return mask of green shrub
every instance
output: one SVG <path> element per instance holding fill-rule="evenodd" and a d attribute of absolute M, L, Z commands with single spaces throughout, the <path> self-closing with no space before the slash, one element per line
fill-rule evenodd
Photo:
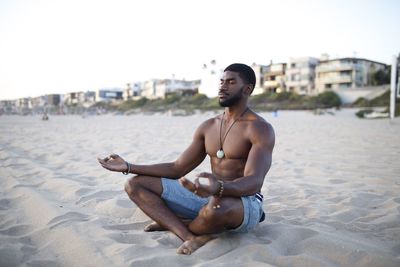
<path fill-rule="evenodd" d="M 326 107 L 339 107 L 341 104 L 341 100 L 340 98 L 335 92 L 331 91 L 327 91 L 317 95 L 315 100 L 317 105 L 319 106 Z"/>

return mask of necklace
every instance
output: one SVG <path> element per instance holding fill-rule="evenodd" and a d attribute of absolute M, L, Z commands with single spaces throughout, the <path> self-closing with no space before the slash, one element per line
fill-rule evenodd
<path fill-rule="evenodd" d="M 223 150 L 223 144 L 229 132 L 235 123 L 247 112 L 249 108 L 247 107 L 241 115 L 236 119 L 234 121 L 230 126 L 226 132 L 223 138 L 222 139 L 221 133 L 222 135 L 222 124 L 225 113 L 224 111 L 223 116 L 221 120 L 220 127 L 220 149 L 217 151 L 216 156 L 220 159 L 224 158 L 225 154 Z"/>

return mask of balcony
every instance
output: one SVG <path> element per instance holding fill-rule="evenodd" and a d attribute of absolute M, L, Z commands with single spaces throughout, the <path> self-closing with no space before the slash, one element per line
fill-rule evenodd
<path fill-rule="evenodd" d="M 355 70 L 359 69 L 359 66 L 351 64 L 331 64 L 327 65 L 321 65 L 317 66 L 316 70 L 317 74 L 319 72 L 337 72 L 342 71 Z"/>
<path fill-rule="evenodd" d="M 344 76 L 332 77 L 328 77 L 318 78 L 316 79 L 316 83 L 330 84 L 343 83 L 352 83 L 353 81 L 352 77 L 350 75 L 348 76 Z"/>
<path fill-rule="evenodd" d="M 263 84 L 265 88 L 275 88 L 280 86 L 280 85 L 279 81 L 275 81 L 277 80 L 273 81 L 264 81 L 264 84 Z"/>

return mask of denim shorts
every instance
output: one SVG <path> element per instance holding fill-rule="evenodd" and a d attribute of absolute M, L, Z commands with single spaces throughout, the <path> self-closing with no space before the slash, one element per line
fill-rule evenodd
<path fill-rule="evenodd" d="M 198 215 L 200 210 L 209 202 L 209 198 L 202 198 L 188 190 L 180 184 L 178 180 L 165 178 L 161 178 L 163 190 L 161 197 L 169 208 L 179 217 L 190 219 L 195 219 Z M 262 195 L 260 194 L 241 197 L 242 202 L 244 209 L 244 217 L 241 225 L 230 231 L 237 232 L 247 232 L 253 229 L 261 221 L 263 221 L 265 216 L 262 207 Z"/>

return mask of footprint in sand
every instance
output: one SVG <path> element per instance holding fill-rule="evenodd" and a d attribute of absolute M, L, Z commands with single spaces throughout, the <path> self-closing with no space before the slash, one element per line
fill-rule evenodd
<path fill-rule="evenodd" d="M 4 198 L 6 199 L 1 199 L 0 202 L 0 210 L 7 210 L 11 208 L 10 201 L 10 199 Z"/>
<path fill-rule="evenodd" d="M 81 213 L 75 212 L 69 212 L 65 214 L 64 215 L 58 216 L 49 221 L 48 226 L 49 224 L 50 229 L 52 229 L 59 226 L 63 224 L 68 224 L 72 222 L 81 222 L 90 220 L 90 216 Z"/>
<path fill-rule="evenodd" d="M 93 190 L 89 188 L 81 188 L 75 192 L 75 195 L 79 197 L 80 197 L 90 192 L 91 191 Z"/>
<path fill-rule="evenodd" d="M 338 179 L 329 179 L 328 181 L 333 184 L 340 184 L 348 182 L 346 180 Z"/>
<path fill-rule="evenodd" d="M 171 233 L 167 232 L 154 232 L 152 238 L 162 245 L 171 248 L 175 248 L 179 247 L 182 243 L 182 242 L 178 237 Z"/>
<path fill-rule="evenodd" d="M 51 260 L 47 260 L 44 259 L 40 260 L 34 260 L 26 262 L 26 266 L 31 267 L 36 267 L 41 266 L 46 267 L 57 266 L 60 264 L 56 262 L 58 261 Z"/>
<path fill-rule="evenodd" d="M 20 184 L 13 186 L 14 190 L 16 188 L 22 187 L 31 188 L 36 188 L 42 185 L 45 182 L 38 182 L 40 183 L 24 184 Z"/>
<path fill-rule="evenodd" d="M 18 224 L 20 225 L 15 225 L 10 227 L 3 230 L 0 230 L 0 234 L 12 236 L 19 236 L 24 235 L 32 231 L 32 227 L 28 225 L 22 224 Z"/>
<path fill-rule="evenodd" d="M 132 230 L 141 230 L 150 222 L 140 222 L 142 223 L 138 223 L 120 224 L 110 225 L 106 225 L 102 228 L 109 230 L 127 231 Z"/>
<path fill-rule="evenodd" d="M 107 236 L 117 242 L 127 244 L 138 244 L 142 243 L 143 239 L 143 234 L 135 234 L 117 233 L 112 233 L 114 234 L 110 234 Z"/>
<path fill-rule="evenodd" d="M 89 195 L 83 196 L 76 202 L 76 204 L 80 204 L 91 200 L 94 199 L 99 200 L 103 200 L 113 198 L 121 194 L 122 194 L 122 190 L 120 191 L 99 191 Z"/>

